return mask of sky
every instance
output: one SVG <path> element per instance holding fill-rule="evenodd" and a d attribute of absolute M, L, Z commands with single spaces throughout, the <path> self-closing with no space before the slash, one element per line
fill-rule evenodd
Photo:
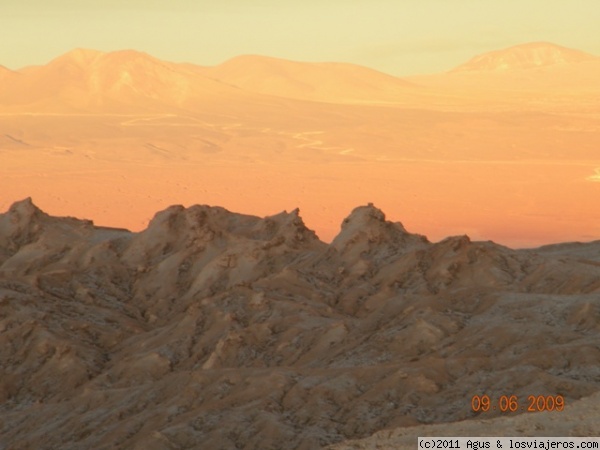
<path fill-rule="evenodd" d="M 593 0 L 330 0 L 120 0 L 1 0 L 0 5 L 0 65 L 13 69 L 35 64 L 42 64 L 74 48 L 90 48 L 104 51 L 135 49 L 172 62 L 189 62 L 201 65 L 214 65 L 241 54 L 258 54 L 302 61 L 335 61 L 356 63 L 398 76 L 439 72 L 451 69 L 478 54 L 526 42 L 547 41 L 600 55 L 600 2 Z"/>

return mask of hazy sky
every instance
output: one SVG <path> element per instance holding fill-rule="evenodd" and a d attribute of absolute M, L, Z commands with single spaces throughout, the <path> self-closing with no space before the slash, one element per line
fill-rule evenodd
<path fill-rule="evenodd" d="M 596 0 L 327 0 L 131 0 L 0 0 L 0 64 L 13 69 L 32 64 L 41 64 L 76 47 L 91 48 L 107 51 L 129 48 L 141 50 L 168 61 L 213 65 L 240 54 L 259 54 L 305 61 L 340 61 L 357 63 L 397 75 L 437 72 L 447 70 L 482 52 L 531 41 L 548 41 L 600 55 L 600 2 Z"/>

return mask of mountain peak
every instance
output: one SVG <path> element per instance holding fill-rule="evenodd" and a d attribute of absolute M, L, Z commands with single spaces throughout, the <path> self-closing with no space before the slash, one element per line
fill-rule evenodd
<path fill-rule="evenodd" d="M 290 212 L 285 211 L 273 216 L 266 218 L 265 221 L 270 223 L 273 230 L 277 230 L 276 234 L 284 238 L 288 243 L 309 242 L 315 242 L 319 240 L 315 233 L 306 226 L 300 215 L 299 208 L 297 208 Z"/>
<path fill-rule="evenodd" d="M 342 222 L 342 229 L 355 224 L 366 225 L 370 223 L 385 223 L 385 213 L 374 205 L 373 203 L 368 203 L 367 205 L 359 206 L 353 209 L 349 216 Z M 405 231 L 403 226 L 398 223 L 399 226 Z"/>
<path fill-rule="evenodd" d="M 16 216 L 23 219 L 27 218 L 38 217 L 46 214 L 34 204 L 31 197 L 28 197 L 20 201 L 17 201 L 12 204 L 9 209 L 9 214 Z"/>
<path fill-rule="evenodd" d="M 13 77 L 18 74 L 17 73 L 8 68 L 4 67 L 5 66 L 0 65 L 0 80 L 7 80 Z"/>
<path fill-rule="evenodd" d="M 337 250 L 345 253 L 349 251 L 356 253 L 369 252 L 371 247 L 381 244 L 393 247 L 405 247 L 428 242 L 423 236 L 410 234 L 400 222 L 393 222 L 387 221 L 384 212 L 370 203 L 366 205 L 355 208 L 347 218 L 342 223 L 341 230 L 330 245 Z"/>
<path fill-rule="evenodd" d="M 473 71 L 502 71 L 514 69 L 526 69 L 574 63 L 596 59 L 599 57 L 581 51 L 546 42 L 531 42 L 485 53 L 477 56 L 452 70 L 452 72 Z"/>
<path fill-rule="evenodd" d="M 35 205 L 30 197 L 28 197 L 20 201 L 13 203 L 6 214 L 0 214 L 0 253 L 4 250 L 8 250 L 9 254 L 16 252 L 18 248 L 35 240 L 41 231 L 42 225 L 49 216 L 41 210 Z M 1 256 L 0 254 L 0 266 L 2 265 Z"/>
<path fill-rule="evenodd" d="M 147 53 L 131 49 L 127 49 L 123 50 L 119 50 L 104 54 L 104 60 L 114 61 L 116 63 L 124 63 L 130 61 L 134 61 L 145 60 L 164 64 L 167 62 L 161 61 Z"/>
<path fill-rule="evenodd" d="M 108 52 L 79 48 L 77 48 L 62 55 L 51 61 L 47 66 L 56 66 L 73 65 L 85 70 L 97 70 L 101 67 L 118 68 L 134 62 L 146 61 L 152 63 L 163 63 L 150 55 L 140 51 L 128 49 Z"/>
<path fill-rule="evenodd" d="M 104 52 L 92 49 L 76 48 L 54 59 L 50 64 L 55 63 L 71 63 L 81 67 L 82 66 L 87 66 L 97 59 L 105 54 Z"/>

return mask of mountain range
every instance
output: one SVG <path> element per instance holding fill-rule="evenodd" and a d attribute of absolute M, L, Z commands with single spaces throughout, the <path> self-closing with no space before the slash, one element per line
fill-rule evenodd
<path fill-rule="evenodd" d="M 548 43 L 531 43 L 487 53 L 444 73 L 401 78 L 352 64 L 298 62 L 256 55 L 240 56 L 213 67 L 163 61 L 143 52 L 75 50 L 42 65 L 13 70 L 0 67 L 0 449 L 216 448 L 220 449 L 413 448 L 416 435 L 600 435 L 598 397 L 600 310 L 599 160 L 600 58 Z M 516 413 L 473 411 L 472 398 L 484 394 L 494 400 L 513 395 L 522 403 Z M 565 399 L 563 412 L 526 411 L 529 397 Z"/>
<path fill-rule="evenodd" d="M 571 86 L 566 69 L 586 69 L 585 81 L 590 89 L 598 89 L 597 79 L 600 72 L 600 58 L 583 52 L 548 43 L 531 43 L 483 54 L 449 72 L 452 76 L 438 75 L 433 79 L 425 77 L 399 78 L 357 65 L 344 63 L 307 63 L 254 55 L 238 56 L 212 68 L 186 63 L 173 63 L 160 60 L 142 52 L 130 50 L 105 53 L 93 50 L 78 49 L 67 53 L 42 66 L 32 66 L 13 71 L 0 67 L 0 108 L 23 111 L 131 112 L 201 110 L 208 103 L 220 101 L 258 101 L 257 94 L 304 100 L 338 103 L 387 103 L 400 104 L 431 103 L 431 98 L 441 94 L 430 89 L 440 83 L 439 78 L 460 87 L 460 73 L 468 77 L 476 73 L 484 77 L 488 73 L 505 77 L 511 84 L 511 89 L 518 89 L 523 70 L 547 69 L 544 74 L 532 72 L 530 80 L 525 80 L 524 87 L 531 88 L 533 80 L 542 77 L 542 86 L 555 72 L 561 73 L 566 84 Z M 580 77 L 575 77 L 580 89 L 587 90 Z M 502 86 L 502 81 L 496 80 L 497 85 Z M 518 73 L 519 77 L 509 76 Z"/>

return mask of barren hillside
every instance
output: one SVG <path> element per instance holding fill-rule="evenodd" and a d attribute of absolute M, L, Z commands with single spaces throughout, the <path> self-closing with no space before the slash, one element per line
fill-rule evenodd
<path fill-rule="evenodd" d="M 305 226 L 297 209 L 262 218 L 208 206 L 172 206 L 156 214 L 145 230 L 138 233 L 94 226 L 90 221 L 49 216 L 27 199 L 13 204 L 0 220 L 0 447 L 14 449 L 138 448 L 311 449 L 368 436 L 382 429 L 483 418 L 471 410 L 472 395 L 562 395 L 568 404 L 598 391 L 600 296 L 599 242 L 518 251 L 489 242 L 474 242 L 464 235 L 433 243 L 396 222 L 387 221 L 383 212 L 370 204 L 353 209 L 330 245 L 321 241 Z M 497 411 L 484 414 L 487 419 L 502 414 Z"/>

